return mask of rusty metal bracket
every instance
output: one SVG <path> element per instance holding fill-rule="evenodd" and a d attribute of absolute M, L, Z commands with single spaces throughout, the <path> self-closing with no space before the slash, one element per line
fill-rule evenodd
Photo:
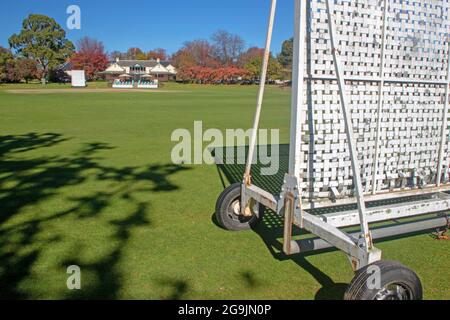
<path fill-rule="evenodd" d="M 282 207 L 277 211 L 282 211 L 284 208 L 284 242 L 283 249 L 286 255 L 290 255 L 293 253 L 292 246 L 292 231 L 294 224 L 303 229 L 302 209 L 301 204 L 301 199 L 302 199 L 298 182 L 297 178 L 291 175 L 287 174 L 285 176 L 284 183 L 280 197 L 280 203 L 282 203 Z"/>
<path fill-rule="evenodd" d="M 442 214 L 441 216 L 447 219 L 447 224 L 441 228 L 438 229 L 437 228 L 435 233 L 433 233 L 433 237 L 434 236 L 436 240 L 450 240 L 450 235 L 447 235 L 450 229 L 450 216 L 449 216 L 446 214 Z"/>
<path fill-rule="evenodd" d="M 285 203 L 285 199 L 290 196 L 292 198 L 293 202 L 292 212 L 293 216 L 293 224 L 297 225 L 298 227 L 303 228 L 302 219 L 302 196 L 299 185 L 298 179 L 292 175 L 286 174 L 285 176 L 284 183 L 280 197 L 283 203 Z"/>

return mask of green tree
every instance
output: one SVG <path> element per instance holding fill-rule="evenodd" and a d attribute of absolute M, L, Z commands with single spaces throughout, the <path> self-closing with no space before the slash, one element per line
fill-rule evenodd
<path fill-rule="evenodd" d="M 284 41 L 282 45 L 282 50 L 278 56 L 278 60 L 281 65 L 285 68 L 289 69 L 292 67 L 293 55 L 293 38 L 290 39 L 285 41 Z"/>
<path fill-rule="evenodd" d="M 12 35 L 9 39 L 9 43 L 11 47 L 19 55 L 36 61 L 42 72 L 42 82 L 45 83 L 50 70 L 58 66 L 67 60 L 71 56 L 74 51 L 74 45 L 70 41 L 66 39 L 66 34 L 62 27 L 53 19 L 44 15 L 35 14 L 31 14 L 22 22 L 22 29 L 20 33 Z"/>
<path fill-rule="evenodd" d="M 8 49 L 1 47 L 0 48 L 0 83 L 6 81 L 8 77 L 8 67 L 14 60 L 12 53 Z"/>
<path fill-rule="evenodd" d="M 249 74 L 252 79 L 259 79 L 261 71 L 262 66 L 263 58 L 262 56 L 254 56 L 246 65 L 245 63 L 244 69 L 248 71 Z M 269 62 L 267 73 L 267 78 L 272 80 L 279 79 L 283 78 L 283 68 L 279 62 L 271 55 Z"/>

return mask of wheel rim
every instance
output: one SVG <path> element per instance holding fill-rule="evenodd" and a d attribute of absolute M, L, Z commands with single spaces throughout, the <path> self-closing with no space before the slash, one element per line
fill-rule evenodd
<path fill-rule="evenodd" d="M 227 214 L 230 219 L 236 222 L 243 223 L 249 223 L 252 219 L 254 217 L 245 217 L 240 214 L 240 210 L 241 206 L 240 199 L 236 199 L 235 201 L 231 202 L 231 203 L 228 209 Z"/>
<path fill-rule="evenodd" d="M 386 286 L 376 294 L 375 300 L 412 300 L 412 293 L 410 289 L 404 285 L 399 283 L 393 283 Z"/>

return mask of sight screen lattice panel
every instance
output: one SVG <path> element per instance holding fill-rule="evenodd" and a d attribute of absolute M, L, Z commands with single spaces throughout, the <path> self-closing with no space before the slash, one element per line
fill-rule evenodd
<path fill-rule="evenodd" d="M 422 189 L 436 184 L 442 139 L 448 87 L 449 29 L 449 0 L 406 1 L 402 0 L 335 0 L 333 17 L 338 43 L 337 51 L 340 57 L 345 80 L 345 92 L 351 114 L 364 191 L 368 194 L 393 191 Z M 297 164 L 301 169 L 301 185 L 304 197 L 312 201 L 332 199 L 336 201 L 354 196 L 354 185 L 340 98 L 330 39 L 326 0 L 308 0 L 307 37 L 305 75 L 305 105 L 300 108 L 306 121 L 299 126 L 302 131 L 301 161 Z M 442 184 L 448 184 L 448 171 L 449 129 L 445 128 L 444 160 L 442 164 Z M 376 153 L 379 158 L 375 166 Z"/>

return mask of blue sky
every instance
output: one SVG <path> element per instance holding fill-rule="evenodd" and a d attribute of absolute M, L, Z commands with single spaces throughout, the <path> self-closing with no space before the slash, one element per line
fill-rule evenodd
<path fill-rule="evenodd" d="M 209 39 L 211 34 L 218 29 L 224 29 L 230 32 L 239 34 L 246 42 L 248 46 L 264 46 L 267 20 L 270 6 L 270 0 L 115 0 L 2 0 L 0 10 L 0 45 L 7 48 L 9 35 L 20 31 L 22 21 L 29 13 L 39 13 L 53 17 L 66 29 L 68 38 L 74 42 L 84 36 L 89 36 L 102 41 L 108 51 L 118 50 L 124 51 L 131 47 L 138 47 L 146 51 L 159 47 L 166 48 L 170 54 L 174 52 L 187 40 L 200 39 Z M 280 52 L 282 41 L 292 36 L 293 32 L 294 0 L 279 0 L 276 26 L 275 27 L 272 51 Z M 78 5 L 81 9 L 81 30 L 67 30 L 66 23 L 68 16 L 66 12 L 67 7 L 73 4 Z"/>

